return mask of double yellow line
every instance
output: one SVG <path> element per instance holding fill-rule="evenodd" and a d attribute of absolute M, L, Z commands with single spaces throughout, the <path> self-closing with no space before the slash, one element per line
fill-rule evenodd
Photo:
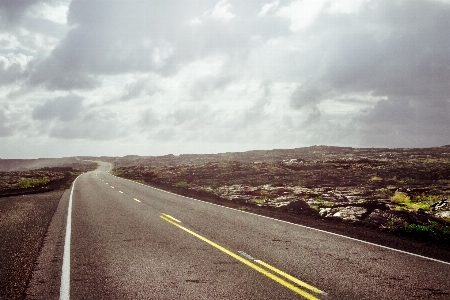
<path fill-rule="evenodd" d="M 253 262 L 242 257 L 232 252 L 221 246 L 202 236 L 180 225 L 181 221 L 178 220 L 173 217 L 166 214 L 161 214 L 160 218 L 181 229 L 185 231 L 223 252 L 234 258 L 242 263 L 259 272 L 280 284 L 298 294 L 304 297 L 309 300 L 320 300 L 317 297 L 299 288 L 298 285 L 308 290 L 317 294 L 325 295 L 325 292 L 322 291 L 280 270 L 260 260 L 253 260 Z M 291 283 L 259 266 L 260 265 L 285 278 L 291 281 Z M 295 283 L 296 285 L 292 284 Z"/>

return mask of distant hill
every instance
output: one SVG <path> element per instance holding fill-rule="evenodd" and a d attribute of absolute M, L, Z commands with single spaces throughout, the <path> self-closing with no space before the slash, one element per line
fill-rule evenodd
<path fill-rule="evenodd" d="M 317 161 L 339 159 L 359 159 L 378 158 L 383 156 L 392 158 L 395 157 L 408 157 L 413 156 L 417 157 L 421 156 L 426 157 L 440 157 L 443 155 L 448 155 L 449 150 L 448 146 L 425 148 L 360 148 L 329 146 L 320 145 L 300 148 L 289 149 L 255 150 L 243 152 L 230 152 L 214 154 L 186 154 L 176 155 L 170 154 L 162 156 L 144 156 L 130 155 L 122 157 L 103 157 L 99 158 L 87 157 L 81 157 L 84 159 L 100 160 L 114 163 L 117 166 L 124 166 L 144 165 L 156 167 L 171 166 L 175 166 L 187 164 L 200 164 L 214 162 L 227 162 L 232 161 L 252 163 L 253 162 L 265 162 L 270 163 L 282 161 L 286 159 L 296 159 L 310 161 Z"/>
<path fill-rule="evenodd" d="M 249 162 L 275 162 L 287 159 L 297 159 L 313 161 L 348 158 L 365 158 L 383 155 L 391 157 L 409 155 L 429 156 L 431 157 L 445 155 L 449 155 L 450 145 L 438 147 L 422 148 L 359 148 L 317 145 L 314 146 L 290 149 L 256 150 L 241 152 L 231 152 L 212 154 L 185 154 L 177 155 L 169 154 L 161 156 L 147 156 L 129 155 L 122 157 L 100 156 L 101 157 L 86 156 L 82 156 L 63 158 L 18 159 L 0 159 L 0 171 L 20 171 L 74 164 L 84 160 L 89 160 L 110 162 L 120 166 L 146 165 L 151 166 L 176 166 L 186 164 L 198 164 L 212 162 L 226 162 L 230 161 Z"/>

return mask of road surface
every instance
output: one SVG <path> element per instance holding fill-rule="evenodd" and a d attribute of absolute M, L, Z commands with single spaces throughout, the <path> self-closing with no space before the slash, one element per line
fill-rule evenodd
<path fill-rule="evenodd" d="M 98 170 L 81 175 L 63 197 L 50 227 L 39 262 L 27 293 L 27 299 L 158 299 L 450 299 L 450 263 L 417 256 L 308 228 L 172 194 L 108 174 L 110 164 L 102 163 Z"/>

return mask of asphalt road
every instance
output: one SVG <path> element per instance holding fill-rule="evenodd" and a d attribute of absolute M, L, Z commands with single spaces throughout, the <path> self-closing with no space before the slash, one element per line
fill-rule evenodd
<path fill-rule="evenodd" d="M 70 299 L 450 299 L 450 263 L 429 259 L 288 223 L 172 194 L 107 174 L 110 164 L 103 163 L 98 170 L 84 174 L 77 179 L 73 187 L 70 229 L 70 249 L 67 248 L 66 225 L 71 193 L 65 192 L 48 232 L 38 264 L 27 292 L 27 299 L 54 299 L 70 295 Z M 64 261 L 64 246 L 71 257 Z M 61 289 L 61 277 L 68 279 L 65 284 Z"/>

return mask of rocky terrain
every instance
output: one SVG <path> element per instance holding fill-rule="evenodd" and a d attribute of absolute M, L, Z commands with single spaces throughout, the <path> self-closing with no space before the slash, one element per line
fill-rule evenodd
<path fill-rule="evenodd" d="M 74 163 L 64 164 L 59 166 L 49 167 L 43 167 L 39 169 L 20 171 L 0 171 L 0 197 L 47 192 L 60 189 L 68 188 L 73 180 L 80 174 L 89 170 L 95 169 L 98 164 L 91 162 L 80 162 L 78 161 Z M 0 169 L 4 161 L 5 160 L 0 160 Z M 11 166 L 8 162 L 8 167 Z"/>
<path fill-rule="evenodd" d="M 143 182 L 200 198 L 215 198 L 245 205 L 251 205 L 293 214 L 314 216 L 324 220 L 342 221 L 441 243 L 450 244 L 450 146 L 419 149 L 390 149 L 315 146 L 288 150 L 256 151 L 207 155 L 189 155 L 154 157 L 129 156 L 122 158 L 108 158 L 114 165 L 114 173 L 119 176 Z"/>

